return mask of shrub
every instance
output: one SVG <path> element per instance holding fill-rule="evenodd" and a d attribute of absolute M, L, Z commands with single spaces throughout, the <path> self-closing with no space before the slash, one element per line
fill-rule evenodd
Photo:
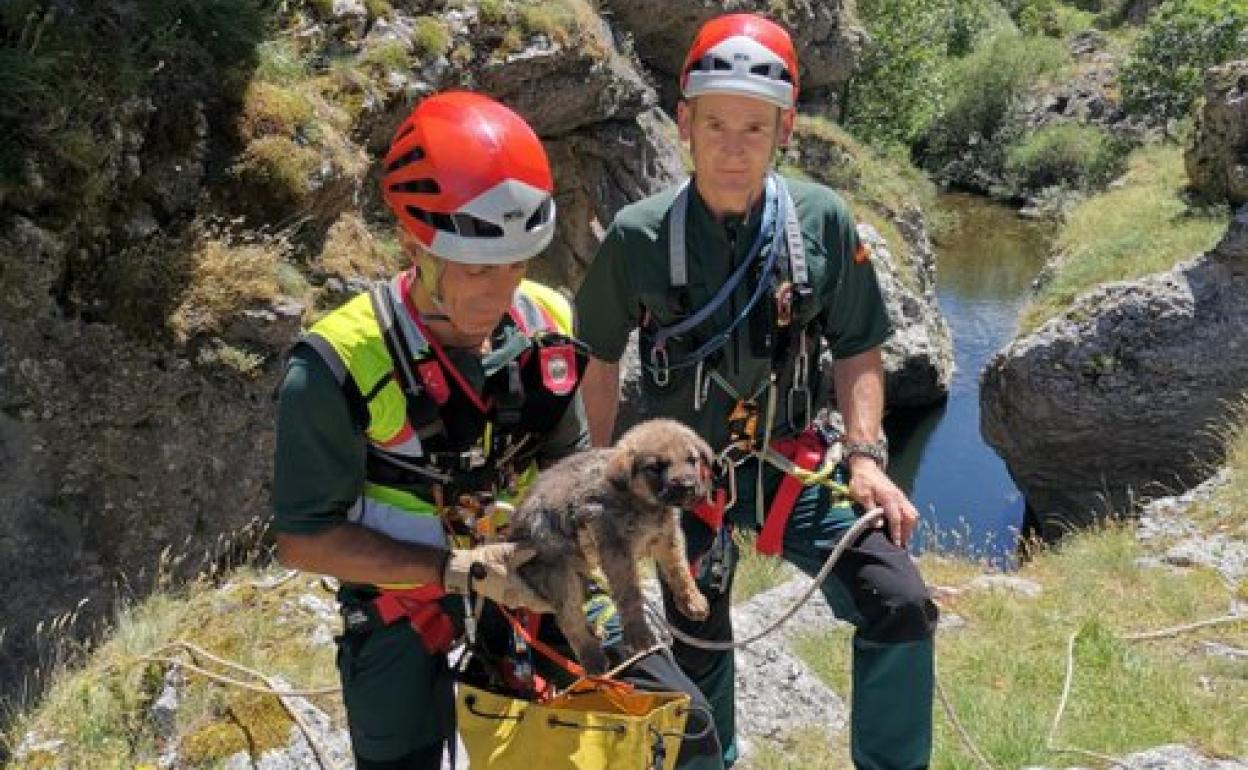
<path fill-rule="evenodd" d="M 1185 116 L 1199 93 L 1204 70 L 1210 66 L 1248 55 L 1248 4 L 1241 0 L 1169 0 L 1151 17 L 1119 76 L 1125 109 L 1156 124 Z"/>
<path fill-rule="evenodd" d="M 258 138 L 250 143 L 229 171 L 237 181 L 241 197 L 238 202 L 261 218 L 271 221 L 281 220 L 306 203 L 311 195 L 315 175 L 321 166 L 321 156 L 316 150 L 298 144 L 285 136 L 271 135 Z"/>
<path fill-rule="evenodd" d="M 413 29 L 412 42 L 416 55 L 426 60 L 434 60 L 446 54 L 451 45 L 451 34 L 445 23 L 438 18 L 431 16 L 422 16 L 416 20 Z"/>
<path fill-rule="evenodd" d="M 948 45 L 947 18 L 947 3 L 928 0 L 859 0 L 858 11 L 873 42 L 864 54 L 859 71 L 846 86 L 842 107 L 843 120 L 856 133 L 878 143 L 897 142 L 908 145 L 924 131 L 938 110 L 941 90 L 941 64 Z"/>
<path fill-rule="evenodd" d="M 1058 185 L 1082 189 L 1089 189 L 1102 186 L 1119 174 L 1124 168 L 1125 148 L 1105 131 L 1095 126 L 1065 123 L 1043 128 L 1012 145 L 1006 150 L 1006 172 L 1015 186 L 1024 190 L 1037 190 Z"/>
<path fill-rule="evenodd" d="M 250 141 L 259 137 L 272 135 L 293 136 L 309 127 L 314 117 L 313 105 L 299 92 L 257 80 L 252 83 L 244 94 L 243 102 L 237 122 L 239 136 L 244 141 Z"/>
<path fill-rule="evenodd" d="M 998 142 L 1011 110 L 1019 98 L 1046 75 L 1060 68 L 1069 58 L 1061 42 L 1045 38 L 1026 37 L 1004 32 L 994 37 L 982 47 L 953 65 L 950 72 L 947 101 L 927 137 L 927 152 L 930 160 L 941 161 L 956 157 L 969 148 L 978 148 Z"/>
<path fill-rule="evenodd" d="M 477 7 L 479 21 L 485 24 L 497 24 L 506 22 L 508 18 L 508 5 L 507 0 L 479 0 Z"/>

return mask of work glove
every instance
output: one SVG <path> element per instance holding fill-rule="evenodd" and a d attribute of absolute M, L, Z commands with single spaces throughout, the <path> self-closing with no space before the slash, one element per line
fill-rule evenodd
<path fill-rule="evenodd" d="M 536 555 L 533 550 L 519 547 L 514 543 L 495 543 L 468 549 L 456 549 L 451 551 L 444 566 L 442 580 L 444 589 L 449 593 L 466 595 L 473 591 L 499 604 L 514 608 L 523 607 L 536 612 L 552 612 L 553 608 L 530 588 L 518 574 L 518 567 Z"/>

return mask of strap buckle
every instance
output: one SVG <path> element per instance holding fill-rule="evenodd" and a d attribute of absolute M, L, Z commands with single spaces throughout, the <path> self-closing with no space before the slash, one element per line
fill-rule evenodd
<path fill-rule="evenodd" d="M 650 355 L 651 374 L 655 385 L 659 387 L 666 387 L 670 382 L 670 377 L 669 358 L 665 347 L 653 346 Z"/>
<path fill-rule="evenodd" d="M 756 441 L 759 417 L 759 409 L 757 403 L 753 400 L 738 399 L 732 411 L 728 417 L 729 447 L 736 447 L 748 452 L 753 449 Z"/>
<path fill-rule="evenodd" d="M 780 284 L 775 293 L 776 311 L 776 327 L 781 328 L 786 328 L 792 323 L 793 317 L 794 295 L 794 288 L 792 282 L 786 281 Z"/>
<path fill-rule="evenodd" d="M 693 407 L 695 412 L 700 412 L 708 400 L 711 382 L 711 375 L 704 376 L 705 363 L 705 359 L 701 359 L 696 363 L 694 378 L 694 396 Z"/>

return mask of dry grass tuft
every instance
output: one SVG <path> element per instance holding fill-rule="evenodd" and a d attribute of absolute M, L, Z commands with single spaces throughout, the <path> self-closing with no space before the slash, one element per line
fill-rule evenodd
<path fill-rule="evenodd" d="M 278 268 L 284 257 L 284 250 L 279 243 L 235 246 L 216 240 L 204 240 L 193 253 L 189 286 L 170 319 L 170 328 L 182 344 L 198 334 L 219 331 L 232 316 L 244 308 L 272 300 L 281 293 L 278 278 Z"/>

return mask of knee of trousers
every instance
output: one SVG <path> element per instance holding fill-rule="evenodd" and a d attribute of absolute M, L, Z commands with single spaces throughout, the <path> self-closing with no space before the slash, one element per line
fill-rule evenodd
<path fill-rule="evenodd" d="M 863 638 L 879 643 L 897 643 L 930 640 L 936 631 L 939 613 L 935 603 L 931 600 L 927 587 L 920 581 L 914 581 L 913 585 L 908 584 L 904 587 L 889 594 L 878 596 L 878 606 L 865 613 L 866 623 L 859 628 Z"/>

